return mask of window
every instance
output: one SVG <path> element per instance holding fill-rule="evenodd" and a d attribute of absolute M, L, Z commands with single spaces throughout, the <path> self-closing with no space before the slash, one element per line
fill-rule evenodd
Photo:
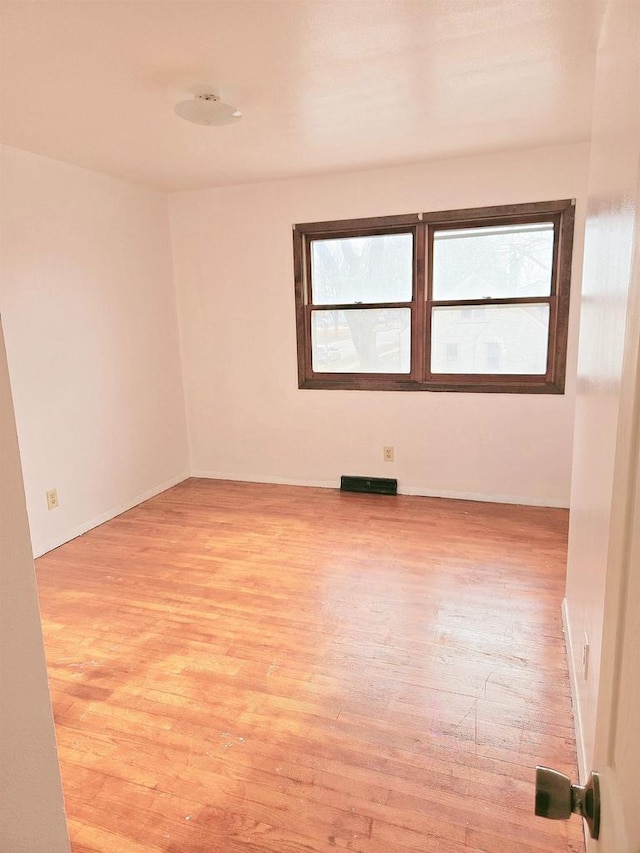
<path fill-rule="evenodd" d="M 564 393 L 574 203 L 569 200 L 368 219 L 294 225 L 294 255 L 300 388 L 375 390 L 425 390 L 540 393 Z"/>

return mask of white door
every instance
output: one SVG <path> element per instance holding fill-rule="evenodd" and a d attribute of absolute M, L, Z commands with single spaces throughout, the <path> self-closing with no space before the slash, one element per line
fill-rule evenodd
<path fill-rule="evenodd" d="M 589 840 L 588 849 L 598 853 L 640 853 L 640 345 L 640 186 L 636 198 L 636 227 L 629 310 L 626 335 L 619 428 L 617 439 L 611 533 L 605 597 L 602 657 L 593 766 L 600 776 L 602 803 L 600 840 L 596 843 Z"/>

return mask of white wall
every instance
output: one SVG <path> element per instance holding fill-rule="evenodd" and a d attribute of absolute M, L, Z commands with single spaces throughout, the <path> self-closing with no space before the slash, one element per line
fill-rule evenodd
<path fill-rule="evenodd" d="M 15 424 L 2 330 L 0 323 L 0 685 L 0 765 L 2 777 L 0 804 L 0 849 L 6 853 L 62 853 L 69 850 L 49 693 L 48 688 L 35 578 Z"/>
<path fill-rule="evenodd" d="M 611 2 L 599 47 L 596 77 L 581 318 L 569 550 L 565 611 L 577 720 L 578 751 L 583 779 L 592 767 L 603 626 L 605 582 L 611 559 L 612 511 L 615 455 L 619 434 L 620 400 L 624 347 L 632 266 L 634 233 L 639 227 L 636 202 L 640 177 L 640 55 L 638 51 L 639 16 L 637 3 Z M 585 631 L 590 645 L 588 677 L 583 678 L 582 657 Z"/>
<path fill-rule="evenodd" d="M 2 148 L 2 238 L 0 298 L 12 384 L 34 553 L 40 554 L 187 476 L 188 455 L 166 195 L 16 149 Z M 56 486 L 60 507 L 48 512 L 44 492 Z"/>
<path fill-rule="evenodd" d="M 263 481 L 336 485 L 342 473 L 398 477 L 400 491 L 563 506 L 568 506 L 571 466 L 579 259 L 574 266 L 574 302 L 570 332 L 567 392 L 564 396 L 486 395 L 457 393 L 316 391 L 297 389 L 295 321 L 291 231 L 292 223 L 578 197 L 575 257 L 581 259 L 588 145 L 582 144 L 378 170 L 173 194 L 170 205 L 193 472 L 199 475 Z M 394 445 L 396 463 L 382 462 L 382 445 Z"/>

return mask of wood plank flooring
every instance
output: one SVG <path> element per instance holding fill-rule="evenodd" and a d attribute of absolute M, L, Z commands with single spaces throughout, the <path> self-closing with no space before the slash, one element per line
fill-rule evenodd
<path fill-rule="evenodd" d="M 568 515 L 566 511 L 413 497 L 366 496 L 327 490 L 191 479 L 37 560 L 41 608 L 73 853 L 305 853 L 340 849 L 368 853 L 561 853 L 583 851 L 581 821 L 553 822 L 533 817 L 534 764 L 548 764 L 576 778 L 575 749 L 560 611 L 564 582 Z"/>

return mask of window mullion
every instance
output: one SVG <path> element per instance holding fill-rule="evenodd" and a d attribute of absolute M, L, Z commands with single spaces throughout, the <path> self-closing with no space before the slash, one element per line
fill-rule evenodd
<path fill-rule="evenodd" d="M 432 315 L 433 295 L 433 248 L 434 228 L 432 224 L 425 224 L 425 250 L 426 254 L 425 263 L 425 294 L 423 310 L 424 320 L 424 329 L 425 351 L 423 360 L 424 366 L 424 382 L 430 382 L 432 377 L 431 364 Z"/>
<path fill-rule="evenodd" d="M 425 256 L 426 226 L 422 222 L 416 227 L 415 234 L 414 257 L 414 284 L 412 314 L 412 355 L 411 378 L 418 382 L 424 382 L 425 374 Z"/>

